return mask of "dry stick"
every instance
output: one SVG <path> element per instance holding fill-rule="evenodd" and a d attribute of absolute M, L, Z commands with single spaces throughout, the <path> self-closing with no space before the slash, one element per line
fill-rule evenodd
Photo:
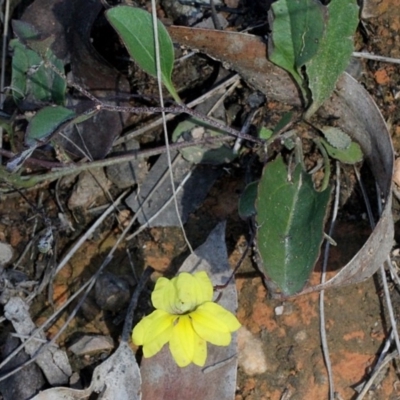
<path fill-rule="evenodd" d="M 372 60 L 385 62 L 397 64 L 400 64 L 400 59 L 393 58 L 389 57 L 380 56 L 365 52 L 353 52 L 352 55 L 354 57 L 363 58 Z"/>
<path fill-rule="evenodd" d="M 388 309 L 391 324 L 393 331 L 397 351 L 400 355 L 400 342 L 399 335 L 397 330 L 397 326 L 394 314 L 388 286 L 384 266 L 384 264 L 381 264 L 380 269 L 381 277 Z M 369 200 L 359 172 L 356 168 L 354 168 L 356 176 L 360 186 L 366 207 L 371 229 L 374 229 L 375 223 L 372 212 Z M 381 200 L 379 195 L 380 191 L 379 187 L 376 183 L 376 188 L 378 200 L 378 207 L 379 215 L 383 214 L 382 213 L 382 207 Z"/>
<path fill-rule="evenodd" d="M 233 84 L 240 81 L 240 77 L 237 73 L 208 92 L 191 102 L 187 104 L 187 107 L 191 108 L 196 106 L 220 91 Z M 164 120 L 161 118 L 159 118 L 154 121 L 149 123 L 142 127 L 132 131 L 128 132 L 122 137 L 114 141 L 114 146 L 125 142 L 133 138 L 149 131 L 160 126 Z M 165 117 L 167 121 L 169 121 L 175 118 L 177 114 L 167 114 Z"/>
<path fill-rule="evenodd" d="M 329 384 L 329 399 L 334 400 L 335 398 L 334 383 L 327 339 L 326 328 L 324 301 L 325 290 L 321 290 L 319 299 L 320 317 L 320 333 L 323 355 L 327 371 Z M 336 184 L 334 205 L 333 209 L 333 213 L 329 230 L 329 236 L 332 237 L 338 213 L 340 194 L 340 167 L 339 162 L 336 161 Z M 321 280 L 321 284 L 324 284 L 326 280 L 326 273 L 330 247 L 330 242 L 326 240 L 322 269 Z"/>
<path fill-rule="evenodd" d="M 375 364 L 373 368 L 369 373 L 369 379 L 366 381 L 361 382 L 360 384 L 354 387 L 354 391 L 355 389 L 359 394 L 363 392 L 364 391 L 366 386 L 370 387 L 370 382 L 372 383 L 373 382 L 375 378 L 375 374 L 376 370 L 380 370 L 381 366 L 381 365 L 385 360 L 389 353 L 389 350 L 392 344 L 394 336 L 394 332 L 392 328 L 390 334 L 386 339 L 383 347 L 379 355 L 379 357 Z"/>
<path fill-rule="evenodd" d="M 123 155 L 96 161 L 89 163 L 75 165 L 75 164 L 66 166 L 62 164 L 57 164 L 59 168 L 53 167 L 53 172 L 46 173 L 39 175 L 27 175 L 18 177 L 18 182 L 13 184 L 29 187 L 44 181 L 51 181 L 73 173 L 78 173 L 93 168 L 97 168 L 110 166 L 145 158 L 152 156 L 161 154 L 165 152 L 165 146 L 161 146 L 157 148 L 137 151 L 130 151 Z M 232 136 L 226 136 L 207 138 L 193 141 L 170 144 L 170 150 L 177 150 L 193 146 L 211 144 L 233 140 Z M 0 192 L 5 192 L 1 188 Z M 4 153 L 1 150 L 0 148 L 0 153 Z"/>
<path fill-rule="evenodd" d="M 122 332 L 121 337 L 121 342 L 127 343 L 129 339 L 132 326 L 133 318 L 135 309 L 136 309 L 139 297 L 144 288 L 154 269 L 151 267 L 147 267 L 144 271 L 136 287 L 132 296 L 131 301 L 128 307 Z"/>
<path fill-rule="evenodd" d="M 4 108 L 3 107 L 5 99 L 5 95 L 3 92 L 5 89 L 5 69 L 6 55 L 8 48 L 7 44 L 8 32 L 8 26 L 10 15 L 10 0 L 6 0 L 5 5 L 5 9 L 3 25 L 3 32 L 2 47 L 0 75 L 0 108 Z M 2 147 L 3 141 L 3 129 L 4 128 L 0 127 L 0 147 Z M 1 154 L 0 156 L 0 162 L 2 161 Z"/>
<path fill-rule="evenodd" d="M 171 156 L 169 146 L 169 141 L 166 117 L 164 110 L 162 113 L 163 124 L 164 138 L 166 147 L 166 151 L 168 163 L 170 174 L 170 180 L 174 201 L 175 208 L 178 221 L 183 234 L 184 239 L 191 253 L 193 253 L 193 249 L 189 241 L 184 228 L 179 209 L 178 202 L 176 196 L 176 192 L 173 172 L 172 167 Z M 162 75 L 160 55 L 160 46 L 158 34 L 158 24 L 157 15 L 156 4 L 155 0 L 151 0 L 153 31 L 154 35 L 156 63 L 157 81 L 161 107 L 164 107 L 164 103 L 162 81 Z"/>
<path fill-rule="evenodd" d="M 390 322 L 395 343 L 397 350 L 390 354 L 400 354 L 400 344 L 399 335 L 397 329 L 397 325 L 393 310 L 393 306 L 391 300 L 387 281 L 385 271 L 384 264 L 380 264 L 380 272 L 383 288 L 384 288 L 385 298 L 388 310 Z M 364 201 L 366 207 L 371 229 L 374 229 L 375 223 L 372 212 L 369 200 L 358 170 L 354 168 L 355 173 L 362 192 L 363 197 Z M 381 200 L 379 196 L 380 189 L 376 183 L 377 194 L 378 200 L 378 208 L 380 216 L 382 212 L 382 207 Z M 378 376 L 374 373 L 374 377 Z"/>
<path fill-rule="evenodd" d="M 236 79 L 229 88 L 225 90 L 221 97 L 217 100 L 213 106 L 207 114 L 207 116 L 211 116 L 214 112 L 215 111 L 221 106 L 223 102 L 229 95 L 233 93 L 233 92 L 240 83 L 240 79 Z M 238 77 L 238 75 L 235 76 Z"/>
<path fill-rule="evenodd" d="M 357 400 L 362 400 L 369 390 L 373 383 L 381 373 L 381 372 L 386 365 L 397 357 L 398 357 L 399 354 L 397 350 L 396 350 L 386 356 L 384 361 L 380 364 L 379 368 L 373 373 L 370 379 L 365 385 L 363 389 L 359 394 L 356 399 Z"/>
<path fill-rule="evenodd" d="M 179 104 L 175 106 L 165 107 L 138 107 L 120 106 L 104 103 L 78 84 L 68 81 L 64 73 L 56 68 L 53 64 L 45 61 L 45 64 L 64 79 L 65 79 L 68 85 L 73 87 L 95 103 L 95 109 L 99 110 L 106 110 L 114 112 L 130 113 L 134 114 L 149 113 L 155 113 L 159 112 L 164 115 L 163 120 L 165 123 L 165 113 L 169 112 L 175 114 L 185 113 L 199 119 L 208 124 L 218 129 L 234 136 L 243 138 L 253 142 L 261 143 L 264 141 L 251 135 L 240 134 L 240 132 L 212 118 L 208 117 L 189 108 L 183 104 Z M 153 11 L 153 25 L 155 36 L 155 41 L 157 69 L 157 77 L 159 80 L 159 84 L 162 85 L 159 52 L 159 46 L 157 30 L 157 18 Z M 162 91 L 162 87 L 161 85 L 160 100 L 161 104 L 164 105 Z"/>
<path fill-rule="evenodd" d="M 243 134 L 239 131 L 227 125 L 194 110 L 184 105 L 180 105 L 164 107 L 136 107 L 116 106 L 104 103 L 101 103 L 96 106 L 99 110 L 106 110 L 114 112 L 133 113 L 133 114 L 146 113 L 168 112 L 176 114 L 184 113 L 196 118 L 217 129 L 227 133 L 235 137 L 239 137 L 246 140 L 257 143 L 264 143 L 264 140 L 258 138 L 247 134 Z"/>
<path fill-rule="evenodd" d="M 68 262 L 76 252 L 94 231 L 104 220 L 109 214 L 111 214 L 121 202 L 123 198 L 129 191 L 124 191 L 111 206 L 107 208 L 107 209 L 96 221 L 89 229 L 75 244 L 65 256 L 61 262 L 60 262 L 55 271 L 55 275 L 59 273 L 61 270 Z"/>

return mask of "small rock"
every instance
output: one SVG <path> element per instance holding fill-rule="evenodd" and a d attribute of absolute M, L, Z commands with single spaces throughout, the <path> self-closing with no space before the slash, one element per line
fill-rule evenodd
<path fill-rule="evenodd" d="M 284 310 L 284 306 L 282 305 L 275 307 L 275 315 L 280 316 L 282 315 Z"/>
<path fill-rule="evenodd" d="M 129 285 L 127 281 L 121 277 L 115 275 L 111 273 L 103 273 L 97 281 L 95 287 L 95 296 L 97 305 L 103 310 L 116 312 L 120 310 L 126 306 L 129 302 L 130 298 L 130 294 Z"/>
<path fill-rule="evenodd" d="M 78 356 L 85 355 L 91 353 L 101 352 L 108 351 L 112 350 L 114 348 L 114 344 L 112 338 L 108 336 L 96 335 L 85 335 L 79 339 L 79 340 L 69 347 L 69 350 L 73 353 Z"/>
<path fill-rule="evenodd" d="M 42 389 L 45 384 L 45 380 L 38 366 L 34 363 L 30 363 L 13 375 L 0 382 L 0 390 L 3 400 L 25 400 L 30 399 Z M 4 368 L 0 372 L 2 374 L 26 362 L 30 359 L 29 355 L 23 350 L 16 354 Z M 17 338 L 8 335 L 2 346 L 1 351 L 2 359 L 4 359 L 21 344 Z"/>
<path fill-rule="evenodd" d="M 78 183 L 75 185 L 74 190 L 68 201 L 68 208 L 72 210 L 79 207 L 86 209 L 93 205 L 100 197 L 104 196 L 104 191 L 109 189 L 112 183 L 107 178 L 102 168 L 97 168 L 90 171 L 86 171 L 79 175 Z"/>
<path fill-rule="evenodd" d="M 123 189 L 133 186 L 133 185 L 142 183 L 148 171 L 147 163 L 142 160 L 132 160 L 132 161 L 124 163 L 112 165 L 106 168 L 106 172 L 107 176 L 118 188 Z M 118 156 L 120 153 L 133 150 L 139 150 L 141 145 L 135 140 L 130 140 L 128 142 L 115 147 L 114 151 L 109 156 Z"/>
<path fill-rule="evenodd" d="M 13 255 L 13 250 L 11 246 L 11 245 L 8 244 L 3 242 L 0 242 L 0 267 L 2 267 L 5 265 L 12 259 Z"/>
<path fill-rule="evenodd" d="M 305 341 L 303 340 L 307 339 L 307 332 L 304 330 L 300 330 L 300 331 L 296 333 L 294 337 L 295 341 L 299 343 Z"/>
<path fill-rule="evenodd" d="M 239 366 L 243 369 L 246 374 L 250 376 L 264 373 L 267 369 L 267 364 L 265 356 L 262 348 L 262 344 L 261 340 L 255 337 L 252 333 L 242 326 L 238 332 L 238 362 Z"/>

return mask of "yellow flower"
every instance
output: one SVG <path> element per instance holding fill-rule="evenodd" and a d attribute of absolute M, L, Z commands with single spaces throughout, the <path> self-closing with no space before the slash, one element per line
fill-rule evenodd
<path fill-rule="evenodd" d="M 156 310 L 141 320 L 133 330 L 132 339 L 135 344 L 143 346 L 143 354 L 146 358 L 154 356 L 168 341 L 171 353 L 178 366 L 183 367 L 193 363 L 199 366 L 204 366 L 207 355 L 207 342 L 219 346 L 228 346 L 231 341 L 231 333 L 239 329 L 240 324 L 234 315 L 218 304 L 212 302 L 213 292 L 213 286 L 206 272 L 202 271 L 191 274 L 184 272 L 171 280 L 162 277 L 158 279 L 151 297 L 153 305 Z"/>

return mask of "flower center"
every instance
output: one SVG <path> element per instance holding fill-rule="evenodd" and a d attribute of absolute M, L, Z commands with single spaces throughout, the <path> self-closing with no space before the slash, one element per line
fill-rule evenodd
<path fill-rule="evenodd" d="M 194 305 L 190 302 L 185 302 L 179 299 L 178 300 L 174 305 L 173 313 L 179 315 L 183 315 L 188 314 L 196 309 L 196 306 L 192 306 Z"/>

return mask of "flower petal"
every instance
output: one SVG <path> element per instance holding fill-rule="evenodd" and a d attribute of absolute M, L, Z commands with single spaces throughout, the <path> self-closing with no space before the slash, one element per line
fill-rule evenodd
<path fill-rule="evenodd" d="M 196 279 L 201 290 L 199 293 L 200 294 L 197 300 L 197 304 L 201 304 L 205 302 L 212 301 L 214 289 L 213 290 L 213 285 L 208 275 L 205 271 L 200 271 L 193 274 L 194 278 Z"/>
<path fill-rule="evenodd" d="M 173 281 L 176 287 L 178 299 L 180 303 L 179 308 L 181 313 L 192 311 L 199 305 L 207 301 L 211 301 L 213 293 L 213 286 L 205 271 L 201 271 L 194 274 L 190 274 L 186 272 L 180 273 Z"/>
<path fill-rule="evenodd" d="M 241 326 L 236 317 L 232 313 L 215 303 L 211 302 L 207 302 L 198 307 L 194 312 L 190 313 L 190 317 L 192 320 L 193 327 L 197 334 L 206 341 L 219 346 L 226 346 L 230 344 L 231 338 L 231 333 L 237 330 Z"/>
<path fill-rule="evenodd" d="M 182 315 L 179 319 L 176 325 L 174 326 L 169 345 L 171 353 L 174 359 L 179 367 L 184 367 L 193 362 L 197 365 L 202 366 L 206 363 L 207 351 L 206 342 L 198 336 L 193 329 L 191 321 L 188 315 Z"/>
<path fill-rule="evenodd" d="M 134 328 L 132 334 L 132 339 L 135 344 L 143 346 L 143 353 L 146 358 L 155 355 L 170 339 L 173 329 L 174 320 L 178 317 L 169 314 L 161 310 L 156 310 L 148 316 L 142 319 Z"/>
<path fill-rule="evenodd" d="M 176 304 L 178 301 L 176 288 L 172 280 L 163 277 L 159 277 L 157 281 L 153 292 L 151 296 L 153 306 L 157 309 L 162 310 L 170 314 L 174 314 L 175 312 Z"/>

